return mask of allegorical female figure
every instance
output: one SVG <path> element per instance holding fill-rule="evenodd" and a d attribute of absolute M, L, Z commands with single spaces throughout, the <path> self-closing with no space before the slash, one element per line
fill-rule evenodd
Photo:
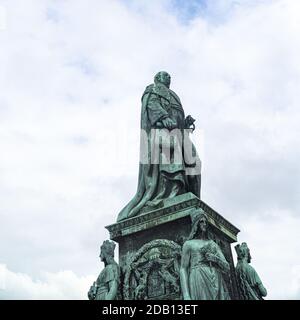
<path fill-rule="evenodd" d="M 107 240 L 103 242 L 103 243 L 100 249 L 100 259 L 104 262 L 105 268 L 101 272 L 96 280 L 91 287 L 88 293 L 88 298 L 91 300 L 113 300 L 117 299 L 118 290 L 119 286 L 120 272 L 118 264 L 115 262 L 114 257 L 115 243 L 111 241 Z"/>
<path fill-rule="evenodd" d="M 139 215 L 145 207 L 155 207 L 164 199 L 173 197 L 184 193 L 191 192 L 200 197 L 201 171 L 201 163 L 194 146 L 188 136 L 190 126 L 193 125 L 194 119 L 190 116 L 185 117 L 184 111 L 179 98 L 175 92 L 170 89 L 171 76 L 168 73 L 163 71 L 156 74 L 154 80 L 154 84 L 147 86 L 142 96 L 140 158 L 138 185 L 136 194 L 123 210 L 118 214 L 118 221 Z"/>
<path fill-rule="evenodd" d="M 207 218 L 203 210 L 199 209 L 192 214 L 191 213 L 192 225 L 192 230 L 188 239 L 183 245 L 181 262 L 180 277 L 181 288 L 184 300 L 230 300 L 230 298 L 225 282 L 223 278 L 223 274 L 229 272 L 230 268 L 219 246 L 214 241 L 207 238 L 207 231 L 208 223 Z"/>
<path fill-rule="evenodd" d="M 254 268 L 250 265 L 251 259 L 250 251 L 246 243 L 242 243 L 235 246 L 236 251 L 238 260 L 236 267 L 236 273 L 239 287 L 241 296 L 242 299 L 247 300 L 262 300 L 267 294 L 267 290 L 263 285 L 261 280 Z"/>

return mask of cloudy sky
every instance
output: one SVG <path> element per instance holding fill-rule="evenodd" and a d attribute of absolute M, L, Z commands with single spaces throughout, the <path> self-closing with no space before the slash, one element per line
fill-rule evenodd
<path fill-rule="evenodd" d="M 300 157 L 300 59 L 300 1 L 290 0 L 151 0 L 109 0 L 0 0 L 0 299 L 84 299 L 91 283 L 102 268 L 98 258 L 99 245 L 109 236 L 104 226 L 114 222 L 120 210 L 135 193 L 137 178 L 140 100 L 144 87 L 151 83 L 155 72 L 166 69 L 172 76 L 172 87 L 180 96 L 186 112 L 197 119 L 198 136 L 203 164 L 202 199 L 242 230 L 238 240 L 249 242 L 254 264 L 268 290 L 270 299 L 300 298 L 300 181 L 299 163 Z"/>

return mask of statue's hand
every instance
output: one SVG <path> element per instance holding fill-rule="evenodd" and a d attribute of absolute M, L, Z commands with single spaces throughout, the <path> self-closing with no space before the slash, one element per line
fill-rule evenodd
<path fill-rule="evenodd" d="M 166 118 L 162 120 L 161 121 L 165 128 L 169 129 L 170 130 L 174 129 L 175 127 L 176 129 L 176 122 L 169 118 Z"/>
<path fill-rule="evenodd" d="M 88 296 L 89 300 L 94 300 L 95 298 L 95 286 L 93 286 L 95 285 L 91 286 L 89 292 L 88 291 Z"/>
<path fill-rule="evenodd" d="M 156 128 L 159 128 L 160 129 L 164 127 L 163 123 L 161 121 L 157 121 L 159 122 L 156 122 Z"/>
<path fill-rule="evenodd" d="M 217 256 L 209 252 L 208 251 L 205 255 L 206 259 L 211 262 L 217 262 Z"/>
<path fill-rule="evenodd" d="M 209 252 L 208 251 L 205 255 L 206 259 L 210 262 L 212 262 L 218 265 L 218 266 L 221 270 L 221 271 L 225 273 L 229 271 L 230 269 L 230 267 L 227 261 L 225 260 L 224 260 L 217 255 L 213 254 Z"/>

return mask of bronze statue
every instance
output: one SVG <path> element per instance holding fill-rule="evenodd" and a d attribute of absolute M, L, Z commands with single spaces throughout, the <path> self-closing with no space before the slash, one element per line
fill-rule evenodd
<path fill-rule="evenodd" d="M 238 260 L 236 267 L 236 273 L 239 286 L 240 292 L 241 297 L 245 300 L 263 300 L 263 297 L 267 296 L 267 291 L 254 268 L 250 265 L 251 259 L 250 251 L 246 243 L 242 243 L 235 246 L 236 251 Z"/>
<path fill-rule="evenodd" d="M 103 243 L 100 249 L 100 259 L 105 263 L 105 268 L 101 272 L 96 280 L 91 287 L 88 293 L 88 298 L 91 300 L 116 300 L 118 292 L 119 283 L 120 275 L 119 265 L 115 262 L 114 257 L 115 243 L 111 241 L 107 240 L 103 242 Z"/>
<path fill-rule="evenodd" d="M 163 71 L 156 74 L 154 80 L 154 84 L 147 86 L 142 96 L 140 158 L 138 185 L 136 195 L 118 215 L 118 221 L 123 220 L 141 214 L 144 207 L 157 207 L 163 199 L 171 198 L 184 193 L 191 192 L 200 198 L 201 173 L 200 173 L 201 163 L 194 146 L 188 136 L 188 133 L 194 131 L 194 119 L 190 116 L 185 117 L 184 111 L 179 98 L 175 92 L 170 89 L 171 76 L 166 72 Z"/>
<path fill-rule="evenodd" d="M 214 241 L 207 238 L 207 233 L 208 221 L 203 209 L 197 209 L 191 214 L 192 224 L 192 229 L 189 238 L 183 245 L 181 261 L 180 278 L 181 288 L 184 300 L 231 300 L 222 274 L 229 272 L 230 268 L 219 246 Z"/>

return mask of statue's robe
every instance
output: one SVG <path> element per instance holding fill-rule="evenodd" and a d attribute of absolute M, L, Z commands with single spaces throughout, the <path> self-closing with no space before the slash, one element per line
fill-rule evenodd
<path fill-rule="evenodd" d="M 183 135 L 185 124 L 185 115 L 179 98 L 175 92 L 160 84 L 152 84 L 147 86 L 142 97 L 141 124 L 142 134 L 141 134 L 140 157 L 138 184 L 136 195 L 118 215 L 118 221 L 123 220 L 138 215 L 144 208 L 158 206 L 163 199 L 170 198 L 190 191 L 200 198 L 200 173 L 198 172 L 194 175 L 186 175 L 186 168 L 192 169 L 201 163 L 194 146 L 190 141 L 194 153 L 190 159 L 194 159 L 194 161 L 186 161 L 183 148 L 184 140 L 179 137 Z M 167 129 L 163 128 L 161 121 L 166 118 L 171 118 L 176 124 L 177 136 L 175 135 L 172 145 L 171 157 L 163 150 L 164 138 L 168 140 L 168 133 Z M 175 151 L 183 155 L 182 160 L 180 161 L 172 159 L 172 154 L 174 157 Z M 162 160 L 172 160 L 169 164 Z M 156 162 L 152 159 L 159 159 Z M 159 142 L 159 147 L 156 146 Z"/>
<path fill-rule="evenodd" d="M 236 272 L 241 295 L 243 299 L 248 300 L 263 300 L 263 297 L 261 293 L 259 288 L 262 286 L 263 288 L 262 282 L 259 276 L 254 268 L 247 262 L 242 260 L 243 261 L 238 261 L 236 268 Z"/>
<path fill-rule="evenodd" d="M 222 274 L 227 271 L 221 269 L 217 264 L 213 264 L 206 260 L 205 253 L 208 252 L 217 256 L 219 260 L 223 261 L 223 263 L 227 265 L 229 270 L 229 265 L 224 256 L 220 248 L 212 239 L 205 242 L 202 240 L 195 240 L 189 240 L 197 243 L 189 253 L 189 257 L 184 257 L 190 261 L 189 270 L 189 276 L 188 281 L 191 300 L 230 300 L 230 296 Z"/>
<path fill-rule="evenodd" d="M 120 271 L 119 267 L 117 263 L 113 262 L 113 263 L 109 264 L 102 270 L 93 286 L 91 288 L 93 292 L 90 291 L 88 294 L 89 299 L 92 300 L 106 300 L 108 294 L 110 290 L 111 282 L 116 281 L 119 287 L 120 277 Z M 116 297 L 113 297 L 113 300 L 117 300 L 119 292 L 118 291 Z"/>

